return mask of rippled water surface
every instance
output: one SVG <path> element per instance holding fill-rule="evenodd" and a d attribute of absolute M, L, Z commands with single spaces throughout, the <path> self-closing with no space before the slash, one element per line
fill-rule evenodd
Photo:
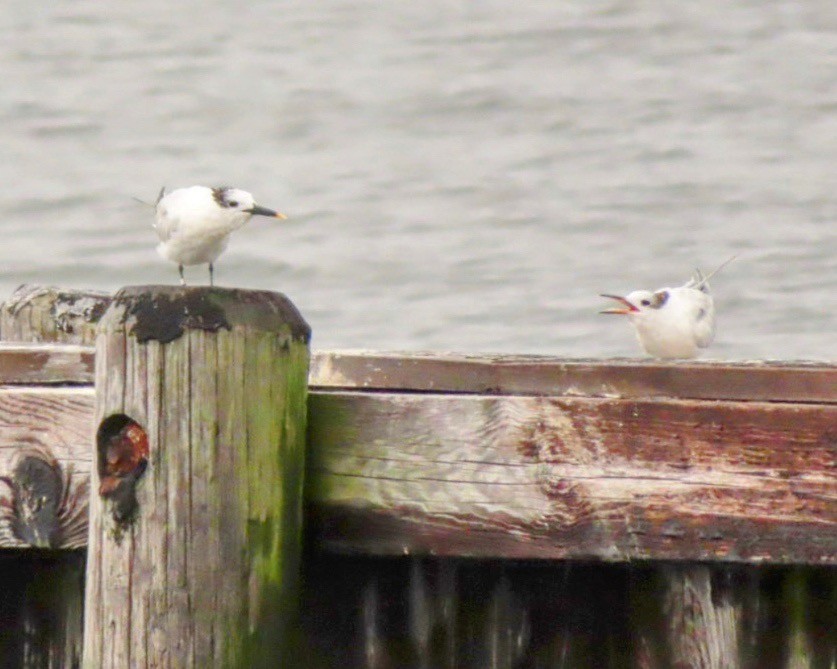
<path fill-rule="evenodd" d="M 175 282 L 177 269 L 156 256 L 151 211 L 131 198 L 153 199 L 161 185 L 232 184 L 253 191 L 261 203 L 289 213 L 286 224 L 257 218 L 237 234 L 216 268 L 220 284 L 279 290 L 289 295 L 313 324 L 315 347 L 413 348 L 603 356 L 639 354 L 627 323 L 597 315 L 604 302 L 596 294 L 681 284 L 695 265 L 710 269 L 735 252 L 741 256 L 713 281 L 720 324 L 711 358 L 837 358 L 837 5 L 831 0 L 708 0 L 700 3 L 573 0 L 566 2 L 301 2 L 100 2 L 38 3 L 8 0 L 1 9 L 3 86 L 0 93 L 3 244 L 0 249 L 0 291 L 5 296 L 24 281 L 113 290 L 125 284 Z M 192 268 L 189 279 L 207 281 L 204 268 Z"/>

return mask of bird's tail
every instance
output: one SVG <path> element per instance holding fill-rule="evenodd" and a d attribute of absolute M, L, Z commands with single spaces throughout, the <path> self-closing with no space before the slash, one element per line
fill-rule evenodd
<path fill-rule="evenodd" d="M 688 287 L 696 289 L 708 294 L 710 291 L 710 287 L 708 283 L 708 278 L 704 276 L 702 272 L 699 268 L 695 268 L 694 272 L 688 283 L 686 285 Z"/>
<path fill-rule="evenodd" d="M 706 293 L 710 293 L 710 287 L 708 281 L 735 259 L 737 258 L 737 253 L 727 259 L 708 275 L 704 276 L 699 268 L 696 268 L 693 277 L 686 286 L 699 290 Z"/>
<path fill-rule="evenodd" d="M 151 203 L 134 196 L 131 196 L 133 200 L 139 203 L 149 207 L 155 207 L 161 200 L 165 195 L 165 187 L 162 187 L 154 203 Z"/>

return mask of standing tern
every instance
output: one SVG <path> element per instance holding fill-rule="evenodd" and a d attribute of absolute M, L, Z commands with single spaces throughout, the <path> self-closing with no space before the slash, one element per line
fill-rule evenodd
<path fill-rule="evenodd" d="M 606 309 L 599 313 L 627 315 L 635 329 L 640 344 L 647 354 L 657 358 L 667 359 L 695 357 L 701 348 L 706 348 L 712 343 L 715 333 L 715 311 L 708 280 L 736 257 L 732 256 L 706 277 L 698 269 L 690 280 L 680 287 L 659 289 L 655 291 L 637 290 L 624 296 L 605 294 L 600 296 L 618 301 L 623 306 Z"/>
<path fill-rule="evenodd" d="M 210 285 L 214 285 L 214 262 L 227 247 L 231 233 L 245 225 L 253 215 L 257 215 L 285 219 L 285 215 L 256 204 L 252 195 L 247 191 L 225 187 L 212 188 L 200 186 L 175 189 L 168 194 L 162 188 L 156 203 L 156 221 L 154 227 L 160 240 L 157 251 L 163 258 L 177 263 L 182 285 L 186 285 L 183 267 L 208 263 Z"/>

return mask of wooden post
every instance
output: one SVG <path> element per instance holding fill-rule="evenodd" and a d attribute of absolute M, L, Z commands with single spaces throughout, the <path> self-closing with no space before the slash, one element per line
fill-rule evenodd
<path fill-rule="evenodd" d="M 125 288 L 116 294 L 99 327 L 96 357 L 96 396 L 97 454 L 92 479 L 85 610 L 84 667 L 99 669 L 133 667 L 278 667 L 281 663 L 295 606 L 300 545 L 306 409 L 309 328 L 293 305 L 279 293 L 229 289 L 148 286 Z"/>
<path fill-rule="evenodd" d="M 41 555 L 36 560 L 28 552 L 16 552 L 4 557 L 2 591 L 5 605 L 12 608 L 0 634 L 0 665 L 25 669 L 58 669 L 78 667 L 82 652 L 82 609 L 84 594 L 84 556 L 81 550 Z M 16 545 L 52 549 L 83 546 L 86 538 L 87 478 L 58 455 L 69 452 L 86 453 L 87 432 L 61 430 L 41 424 L 34 442 L 20 441 L 22 431 L 6 405 L 2 411 L 6 454 L 11 444 L 21 449 L 5 462 L 0 452 L 0 475 L 6 469 L 5 484 L 0 483 L 0 499 L 6 499 L 15 515 L 10 540 Z M 0 306 L 0 336 L 4 342 L 91 344 L 97 323 L 111 297 L 97 291 L 75 291 L 24 284 Z M 20 371 L 29 376 L 65 382 L 64 369 L 75 373 L 87 363 L 79 346 L 76 351 L 68 351 L 56 367 L 56 355 L 43 355 L 37 371 L 24 364 Z M 54 415 L 53 408 L 66 406 L 63 399 L 56 397 L 53 404 L 10 405 L 26 416 Z M 83 409 L 70 401 L 74 416 Z"/>
<path fill-rule="evenodd" d="M 4 341 L 39 342 L 49 342 L 92 345 L 95 340 L 96 327 L 110 300 L 110 294 L 94 291 L 83 291 L 65 290 L 54 287 L 25 284 L 20 286 L 0 308 L 0 332 Z"/>
<path fill-rule="evenodd" d="M 661 576 L 664 583 L 663 612 L 666 622 L 666 636 L 671 665 L 677 667 L 692 667 L 696 669 L 738 669 L 741 665 L 739 632 L 741 617 L 741 605 L 734 600 L 731 585 L 720 582 L 713 582 L 713 574 L 722 582 L 724 571 L 720 566 L 713 569 L 706 565 L 687 564 L 660 568 Z"/>

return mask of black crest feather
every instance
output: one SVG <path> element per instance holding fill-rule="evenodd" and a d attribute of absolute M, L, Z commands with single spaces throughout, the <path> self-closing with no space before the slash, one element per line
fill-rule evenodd
<path fill-rule="evenodd" d="M 212 194 L 213 198 L 218 205 L 225 208 L 229 208 L 229 204 L 227 200 L 227 196 L 229 191 L 230 191 L 230 187 L 226 186 L 220 186 L 212 188 Z"/>

